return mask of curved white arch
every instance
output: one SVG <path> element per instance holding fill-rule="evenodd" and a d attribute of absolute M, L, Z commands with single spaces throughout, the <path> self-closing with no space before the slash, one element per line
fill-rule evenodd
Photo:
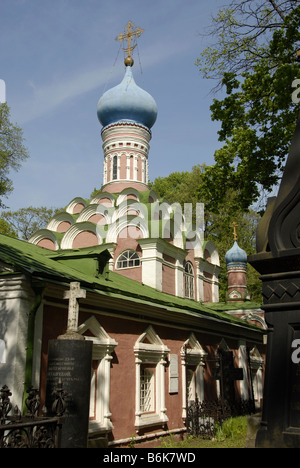
<path fill-rule="evenodd" d="M 65 212 L 61 212 L 61 213 L 56 214 L 50 221 L 47 226 L 47 230 L 48 229 L 52 231 L 57 231 L 58 226 L 63 222 L 69 222 L 71 225 L 74 224 L 74 220 L 70 213 Z"/>
<path fill-rule="evenodd" d="M 126 199 L 122 201 L 122 202 L 113 213 L 112 216 L 111 221 L 116 223 L 117 219 L 121 218 L 125 216 L 127 212 L 133 210 L 137 212 L 137 216 L 143 219 L 147 219 L 148 217 L 148 213 L 147 206 L 143 204 L 138 201 L 131 199 Z M 129 215 L 127 216 L 131 216 L 133 215 Z"/>
<path fill-rule="evenodd" d="M 74 241 L 78 234 L 88 231 L 91 232 L 97 236 L 98 241 L 98 245 L 102 244 L 103 240 L 99 230 L 96 224 L 89 222 L 82 222 L 80 223 L 75 223 L 65 234 L 62 239 L 61 244 L 61 249 L 71 249 Z"/>
<path fill-rule="evenodd" d="M 127 199 L 128 195 L 134 195 L 137 199 L 138 202 L 140 198 L 138 190 L 135 189 L 131 187 L 128 187 L 123 190 L 122 191 L 119 195 L 116 202 L 116 206 L 118 206 Z"/>
<path fill-rule="evenodd" d="M 59 248 L 58 240 L 57 239 L 54 233 L 48 229 L 41 229 L 36 232 L 29 238 L 28 242 L 33 244 L 36 245 L 42 240 L 44 240 L 48 239 L 54 243 L 55 249 L 56 250 L 60 249 Z"/>
<path fill-rule="evenodd" d="M 74 209 L 77 204 L 83 204 L 85 208 L 87 205 L 87 201 L 84 199 L 80 197 L 75 197 L 68 205 L 66 209 L 66 212 L 72 214 L 74 214 Z"/>
<path fill-rule="evenodd" d="M 259 323 L 262 327 L 263 329 L 267 329 L 268 327 L 264 318 L 257 314 L 250 311 L 250 313 L 244 315 L 240 318 L 246 321 L 255 321 Z"/>
<path fill-rule="evenodd" d="M 77 219 L 77 223 L 89 221 L 90 218 L 94 215 L 102 215 L 106 220 L 108 225 L 111 221 L 111 216 L 109 211 L 109 207 L 100 204 L 91 204 L 82 210 Z"/>
<path fill-rule="evenodd" d="M 209 252 L 211 260 L 211 263 L 215 265 L 220 266 L 220 261 L 218 252 L 216 247 L 214 243 L 210 241 L 206 241 L 203 245 L 203 253 L 206 249 Z"/>
<path fill-rule="evenodd" d="M 149 196 L 148 199 L 149 201 L 150 197 L 152 198 L 153 202 L 157 202 L 159 200 L 158 197 L 158 196 L 154 190 L 150 190 Z"/>
<path fill-rule="evenodd" d="M 119 234 L 124 229 L 131 226 L 139 228 L 142 234 L 143 238 L 148 238 L 149 236 L 148 226 L 144 220 L 140 218 L 132 216 L 125 216 L 118 219 L 109 226 L 106 238 L 106 243 L 116 242 Z"/>
<path fill-rule="evenodd" d="M 185 247 L 183 247 L 187 250 L 194 250 L 194 256 L 196 257 L 203 258 L 204 253 L 203 250 L 203 242 L 202 233 L 201 233 L 197 231 L 191 231 L 189 236 L 189 233 L 187 233 L 185 241 Z"/>
<path fill-rule="evenodd" d="M 104 199 L 109 199 L 111 203 L 110 207 L 111 206 L 114 206 L 114 197 L 110 194 L 106 192 L 102 192 L 101 194 L 95 196 L 90 202 L 90 204 L 100 204 L 101 206 L 101 200 Z M 103 206 L 105 206 L 104 204 Z"/>

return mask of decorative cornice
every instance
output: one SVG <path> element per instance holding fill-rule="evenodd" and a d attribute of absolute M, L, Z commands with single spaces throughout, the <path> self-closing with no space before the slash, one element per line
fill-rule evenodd
<path fill-rule="evenodd" d="M 115 122 L 108 125 L 102 128 L 101 133 L 102 134 L 109 128 L 126 126 L 139 127 L 145 130 L 150 134 L 148 135 L 152 135 L 151 130 L 147 127 L 140 123 L 134 121 L 128 120 L 122 120 Z"/>

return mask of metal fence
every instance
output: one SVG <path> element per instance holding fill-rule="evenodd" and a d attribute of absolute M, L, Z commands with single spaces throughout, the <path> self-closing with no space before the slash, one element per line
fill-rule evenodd
<path fill-rule="evenodd" d="M 47 416 L 47 410 L 44 406 L 39 416 L 40 406 L 40 402 L 39 391 L 32 387 L 27 391 L 28 395 L 25 401 L 27 411 L 23 417 L 17 405 L 13 408 L 10 398 L 12 394 L 9 388 L 5 384 L 0 390 L 0 448 L 58 448 L 60 445 L 60 434 L 63 421 L 63 416 L 66 406 L 64 398 L 66 394 L 63 389 L 62 382 L 58 381 L 57 387 L 53 392 L 55 399 L 51 409 L 51 416 Z"/>
<path fill-rule="evenodd" d="M 199 437 L 210 439 L 216 436 L 217 428 L 223 424 L 224 420 L 237 416 L 250 414 L 255 412 L 254 405 L 252 400 L 238 400 L 229 404 L 226 400 L 220 399 L 212 401 L 205 401 L 199 402 L 197 395 L 195 401 L 190 401 L 188 408 L 186 425 L 187 427 L 187 434 Z"/>

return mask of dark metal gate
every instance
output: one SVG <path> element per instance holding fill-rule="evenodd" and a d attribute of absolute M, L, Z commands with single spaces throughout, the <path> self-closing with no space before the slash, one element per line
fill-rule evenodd
<path fill-rule="evenodd" d="M 237 399 L 235 395 L 234 385 L 234 381 L 239 380 L 243 380 L 243 370 L 240 368 L 235 368 L 233 364 L 233 355 L 232 351 L 219 349 L 216 357 L 213 361 L 215 366 L 213 370 L 214 379 L 219 381 L 220 398 L 213 400 L 206 400 L 199 402 L 197 395 L 194 401 L 189 402 L 188 407 L 186 424 L 187 430 L 187 434 L 195 436 L 199 436 L 205 438 L 211 438 L 215 436 L 218 426 L 222 426 L 224 420 L 233 417 L 255 413 L 255 407 L 252 388 L 252 382 L 250 382 L 250 392 L 251 398 L 247 400 Z"/>
<path fill-rule="evenodd" d="M 253 412 L 253 404 L 252 400 L 238 400 L 230 403 L 221 398 L 216 400 L 209 401 L 205 400 L 200 403 L 196 395 L 195 401 L 190 401 L 188 408 L 186 426 L 188 435 L 198 436 L 204 438 L 213 438 L 216 434 L 217 428 L 221 426 L 225 420 L 233 417 L 252 414 Z"/>
<path fill-rule="evenodd" d="M 187 419 L 187 435 L 200 436 L 204 438 L 212 438 L 216 433 L 217 427 L 222 424 L 223 420 L 230 417 L 230 412 L 221 400 L 211 401 L 205 401 L 199 402 L 197 395 L 195 401 L 191 401 L 188 408 Z"/>
<path fill-rule="evenodd" d="M 41 416 L 38 416 L 40 405 L 39 391 L 32 387 L 27 391 L 28 395 L 25 402 L 27 409 L 26 415 L 22 416 L 20 411 L 17 406 L 13 409 L 10 399 L 12 395 L 9 388 L 5 385 L 0 389 L 0 448 L 58 448 L 60 443 L 60 433 L 63 422 L 63 416 L 66 406 L 64 399 L 65 393 L 63 389 L 61 381 L 59 381 L 54 392 L 55 400 L 52 406 L 51 411 L 55 416 L 47 416 L 47 410 L 43 408 Z"/>

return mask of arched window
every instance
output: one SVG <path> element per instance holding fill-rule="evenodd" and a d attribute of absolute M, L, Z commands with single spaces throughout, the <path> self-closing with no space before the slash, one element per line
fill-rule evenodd
<path fill-rule="evenodd" d="M 117 179 L 117 170 L 118 160 L 118 156 L 115 155 L 113 158 L 113 180 Z"/>
<path fill-rule="evenodd" d="M 185 266 L 185 276 L 184 274 L 185 280 L 185 297 L 187 298 L 194 299 L 194 272 L 192 264 L 189 262 L 187 262 Z"/>
<path fill-rule="evenodd" d="M 117 269 L 122 269 L 126 268 L 137 267 L 141 264 L 139 255 L 136 251 L 132 250 L 126 250 L 118 257 L 117 262 L 117 266 L 116 264 Z"/>

